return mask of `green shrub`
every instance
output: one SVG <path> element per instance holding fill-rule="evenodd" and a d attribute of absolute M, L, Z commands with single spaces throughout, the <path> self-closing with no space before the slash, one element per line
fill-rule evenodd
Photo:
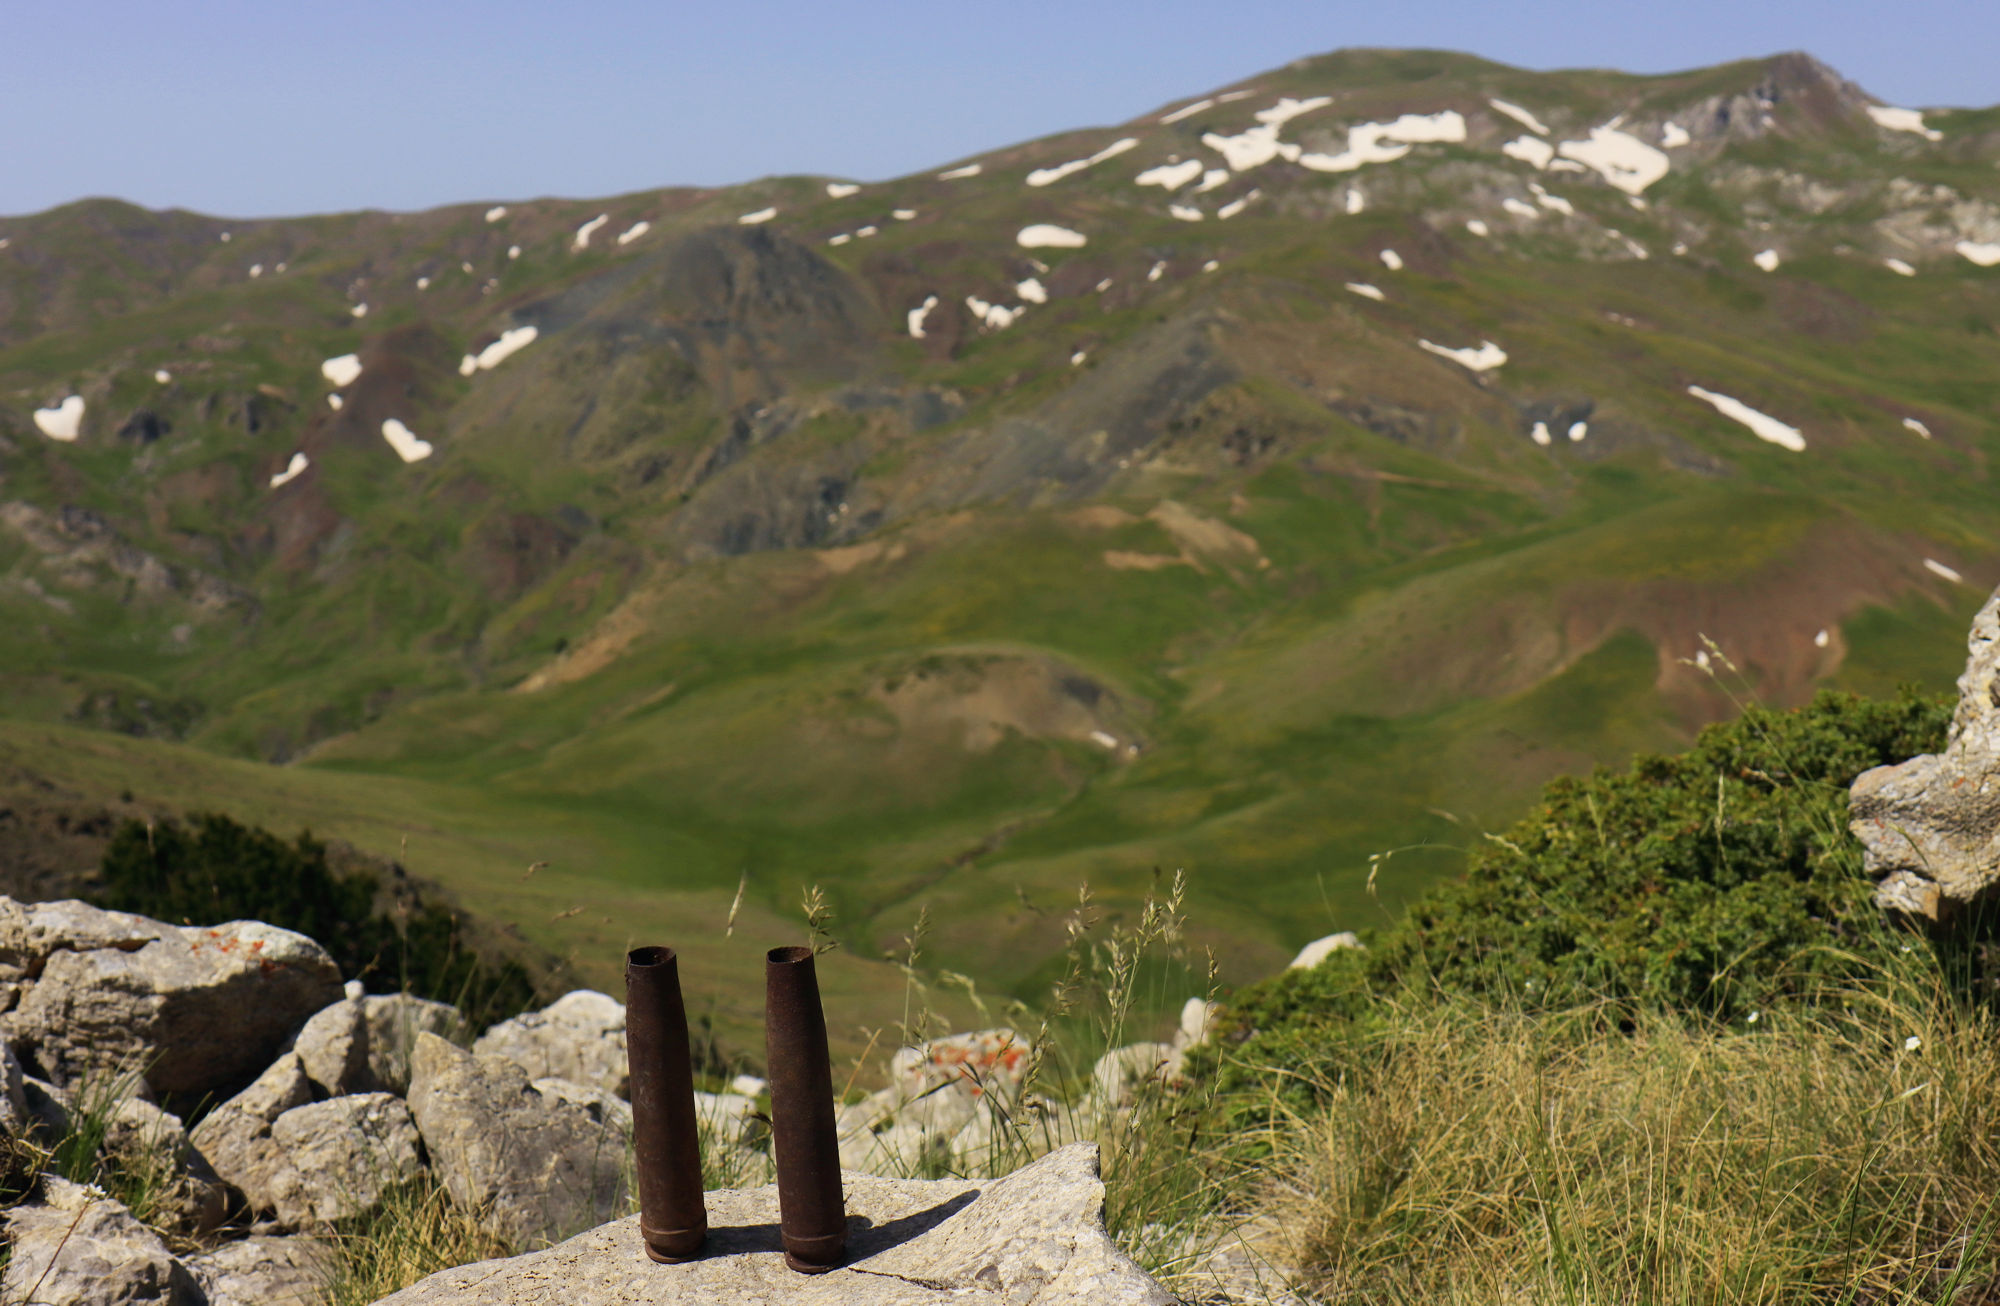
<path fill-rule="evenodd" d="M 303 832 L 293 844 L 218 814 L 198 812 L 182 823 L 128 821 L 117 830 L 105 854 L 98 900 L 104 906 L 187 924 L 252 918 L 308 935 L 327 949 L 346 976 L 361 978 L 372 991 L 401 990 L 457 1004 L 475 1027 L 518 1013 L 536 1001 L 534 978 L 518 958 L 487 958 L 471 943 L 467 918 L 419 892 L 390 893 L 376 872 L 361 869 L 337 875 L 328 865 L 325 846 Z"/>
<path fill-rule="evenodd" d="M 1718 1022 L 1736 1021 L 1770 1003 L 1844 982 L 1907 940 L 1881 923 L 1860 870 L 1860 850 L 1846 829 L 1847 787 L 1860 771 L 1942 748 L 1952 701 L 1906 693 L 1886 703 L 1824 691 L 1807 706 L 1787 712 L 1752 706 L 1736 720 L 1704 729 L 1692 750 L 1673 756 L 1641 756 L 1627 772 L 1555 779 L 1532 814 L 1472 849 L 1466 875 L 1426 895 L 1364 950 L 1339 953 L 1316 969 L 1292 971 L 1244 990 L 1231 1004 L 1236 1054 L 1223 1056 L 1227 1081 L 1339 1060 L 1342 1043 L 1365 1038 L 1376 995 L 1422 989 L 1541 1010 L 1587 1003 L 1685 1013 Z"/>

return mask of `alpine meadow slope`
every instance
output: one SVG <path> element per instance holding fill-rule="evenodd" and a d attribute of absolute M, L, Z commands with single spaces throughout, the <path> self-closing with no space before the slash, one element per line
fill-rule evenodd
<path fill-rule="evenodd" d="M 1084 881 L 1115 912 L 1175 867 L 1189 871 L 1191 917 L 1232 981 L 1271 972 L 1306 938 L 1383 921 L 1557 774 L 1681 744 L 1738 706 L 1709 673 L 1709 636 L 1765 703 L 1798 704 L 1818 688 L 1948 687 L 1963 626 L 2000 575 L 1990 463 L 2000 436 L 2000 109 L 1917 112 L 1883 104 L 1800 53 L 1666 76 L 1527 72 L 1449 52 L 1342 50 L 1168 105 L 1123 124 L 1032 141 L 887 182 L 780 176 L 736 187 L 244 222 L 94 200 L 0 222 L 0 746 L 11 793 L 119 794 L 347 840 L 436 879 L 607 985 L 627 941 L 673 936 L 726 1027 L 754 1017 L 754 952 L 795 929 L 801 889 L 822 886 L 844 954 L 827 978 L 837 1026 L 878 1023 L 902 937 L 928 904 L 934 952 L 990 990 L 1027 992 L 1062 945 L 1058 911 Z"/>

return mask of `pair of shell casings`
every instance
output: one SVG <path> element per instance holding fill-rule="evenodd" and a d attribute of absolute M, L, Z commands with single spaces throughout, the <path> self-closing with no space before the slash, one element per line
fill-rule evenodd
<path fill-rule="evenodd" d="M 782 1241 L 788 1266 L 801 1273 L 822 1273 L 838 1266 L 845 1254 L 846 1224 L 826 1028 L 811 948 L 782 946 L 766 954 L 766 1038 L 773 1152 L 777 1177 Z M 673 948 L 654 946 L 631 951 L 627 962 L 627 1039 L 641 1231 L 649 1258 L 671 1264 L 696 1258 L 706 1240 L 707 1226 L 688 1027 Z"/>

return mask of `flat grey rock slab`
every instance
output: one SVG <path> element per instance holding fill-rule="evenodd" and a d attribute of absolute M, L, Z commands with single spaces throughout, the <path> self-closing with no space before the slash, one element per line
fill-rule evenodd
<path fill-rule="evenodd" d="M 1094 1144 L 1077 1144 L 1059 1149 L 1006 1178 L 990 1181 L 911 1181 L 845 1174 L 849 1235 L 849 1263 L 825 1275 L 805 1276 L 786 1268 L 780 1246 L 776 1187 L 708 1193 L 709 1239 L 702 1260 L 665 1267 L 647 1260 L 634 1217 L 601 1226 L 539 1253 L 446 1270 L 384 1300 L 381 1306 L 674 1306 L 860 1306 L 914 1306 L 950 1302 L 1015 1306 L 1171 1306 L 1173 1298 L 1120 1251 L 1102 1227 L 1103 1191 Z"/>

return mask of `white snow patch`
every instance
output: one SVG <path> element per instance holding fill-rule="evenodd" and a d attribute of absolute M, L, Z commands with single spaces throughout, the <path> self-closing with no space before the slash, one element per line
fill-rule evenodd
<path fill-rule="evenodd" d="M 1258 122 L 1275 127 L 1281 126 L 1299 116 L 1332 103 L 1332 96 L 1318 96 L 1300 100 L 1285 96 L 1269 108 L 1258 111 L 1253 115 Z"/>
<path fill-rule="evenodd" d="M 69 395 L 54 407 L 35 410 L 33 417 L 34 424 L 47 438 L 61 442 L 74 442 L 79 436 L 81 423 L 85 410 L 85 401 L 80 395 Z"/>
<path fill-rule="evenodd" d="M 1956 251 L 1970 261 L 1981 267 L 1991 267 L 2000 264 L 2000 243 L 1976 243 L 1968 240 L 1958 242 L 1955 247 Z"/>
<path fill-rule="evenodd" d="M 1754 409 L 1733 398 L 1690 385 L 1687 389 L 1687 393 L 1708 403 L 1724 415 L 1744 425 L 1760 438 L 1795 452 L 1803 451 L 1807 445 L 1799 430 Z"/>
<path fill-rule="evenodd" d="M 1404 266 L 1404 259 L 1393 249 L 1386 248 L 1381 251 L 1379 256 L 1381 261 L 1389 270 L 1396 271 L 1402 270 Z"/>
<path fill-rule="evenodd" d="M 1207 170 L 1203 175 L 1201 184 L 1196 188 L 1194 193 L 1199 194 L 1214 190 L 1227 182 L 1232 174 L 1225 168 Z"/>
<path fill-rule="evenodd" d="M 1080 349 L 1076 349 L 1070 357 L 1070 364 L 1073 366 L 1080 366 L 1087 358 L 1087 351 Z"/>
<path fill-rule="evenodd" d="M 1348 215 L 1357 215 L 1364 211 L 1366 203 L 1365 195 L 1359 187 L 1352 187 L 1346 192 L 1345 201 L 1345 210 Z"/>
<path fill-rule="evenodd" d="M 1505 211 L 1516 216 L 1531 220 L 1538 220 L 1541 211 L 1534 206 L 1510 196 L 1502 199 L 1502 206 Z"/>
<path fill-rule="evenodd" d="M 227 231 L 222 231 L 219 236 L 220 243 L 229 243 L 232 239 L 232 234 Z"/>
<path fill-rule="evenodd" d="M 1110 734 L 1101 730 L 1092 730 L 1089 734 L 1090 740 L 1107 749 L 1116 750 L 1118 746 L 1118 740 Z"/>
<path fill-rule="evenodd" d="M 1583 173 L 1589 170 L 1583 165 L 1573 160 L 1558 157 L 1549 164 L 1547 170 L 1553 172 L 1566 172 Z"/>
<path fill-rule="evenodd" d="M 1754 256 L 1752 260 L 1755 265 L 1767 273 L 1775 272 L 1781 263 L 1780 255 L 1773 249 L 1765 249 Z"/>
<path fill-rule="evenodd" d="M 924 339 L 926 335 L 924 324 L 928 315 L 939 303 L 938 297 L 934 294 L 927 297 L 921 305 L 907 312 L 907 324 L 909 336 L 914 339 Z"/>
<path fill-rule="evenodd" d="M 1025 180 L 1030 187 L 1043 187 L 1135 148 L 1138 144 L 1138 138 L 1122 138 L 1087 158 L 1069 161 L 1051 168 L 1033 170 Z"/>
<path fill-rule="evenodd" d="M 1937 575 L 1954 583 L 1963 583 L 1963 577 L 1959 572 L 1947 565 L 1927 557 L 1923 559 L 1924 567 Z"/>
<path fill-rule="evenodd" d="M 1579 442 L 1586 438 L 1588 431 L 1588 425 L 1586 421 L 1578 421 L 1571 424 L 1567 432 L 1567 438 L 1572 442 Z"/>
<path fill-rule="evenodd" d="M 1911 277 L 1916 276 L 1916 269 L 1909 263 L 1899 258 L 1889 257 L 1884 260 L 1884 266 L 1902 276 Z"/>
<path fill-rule="evenodd" d="M 260 278 L 264 272 L 263 264 L 252 264 L 249 270 L 249 276 L 253 279 Z"/>
<path fill-rule="evenodd" d="M 485 211 L 484 219 L 488 224 L 500 222 L 508 213 L 506 205 L 496 205 Z"/>
<path fill-rule="evenodd" d="M 1828 647 L 1830 643 L 1830 632 L 1823 628 L 1816 633 L 1814 639 L 1814 643 L 1816 647 L 1823 649 Z"/>
<path fill-rule="evenodd" d="M 1670 162 L 1662 151 L 1612 126 L 1593 127 L 1588 141 L 1565 141 L 1557 148 L 1560 155 L 1594 169 L 1609 183 L 1630 194 L 1639 194 L 1669 172 Z"/>
<path fill-rule="evenodd" d="M 342 396 L 336 393 L 330 393 L 327 397 L 327 401 L 330 408 L 334 411 L 340 411 L 344 405 L 344 400 Z"/>
<path fill-rule="evenodd" d="M 1261 196 L 1261 190 L 1253 189 L 1252 191 L 1236 200 L 1222 206 L 1217 211 L 1217 218 L 1226 220 L 1239 214 L 1247 208 L 1250 203 Z"/>
<path fill-rule="evenodd" d="M 829 246 L 839 246 L 850 242 L 853 238 L 852 233 L 840 233 L 829 237 L 828 242 Z"/>
<path fill-rule="evenodd" d="M 1255 88 L 1251 88 L 1223 93 L 1217 97 L 1217 103 L 1230 103 L 1242 100 L 1256 93 Z"/>
<path fill-rule="evenodd" d="M 1354 294 L 1379 302 L 1386 302 L 1386 294 L 1373 284 L 1349 282 L 1344 287 Z"/>
<path fill-rule="evenodd" d="M 1025 310 L 1024 306 L 1007 307 L 988 302 L 974 295 L 967 295 L 965 302 L 968 308 L 987 326 L 993 329 L 1003 329 L 1012 324 Z"/>
<path fill-rule="evenodd" d="M 1017 283 L 1015 288 L 1018 296 L 1029 303 L 1044 304 L 1048 301 L 1048 291 L 1037 278 L 1031 277 Z"/>
<path fill-rule="evenodd" d="M 1924 422 L 1913 417 L 1905 417 L 1902 421 L 1902 426 L 1923 438 L 1932 439 L 1932 433 Z"/>
<path fill-rule="evenodd" d="M 459 369 L 461 375 L 469 376 L 478 370 L 490 370 L 538 338 L 538 328 L 530 324 L 504 331 L 498 339 L 489 344 L 476 355 L 463 356 Z"/>
<path fill-rule="evenodd" d="M 518 259 L 523 251 L 519 245 L 511 245 L 506 253 L 510 261 Z M 620 239 L 622 244 L 625 238 L 621 237 Z M 647 225 L 642 222 L 641 226 Z"/>
<path fill-rule="evenodd" d="M 162 385 L 169 384 L 172 378 L 170 373 L 165 369 L 157 369 L 153 375 L 155 382 Z"/>
<path fill-rule="evenodd" d="M 1191 159 L 1178 163 L 1160 165 L 1141 172 L 1136 179 L 1136 184 L 1143 186 L 1156 185 L 1169 190 L 1178 190 L 1203 175 L 1204 167 L 1202 161 Z"/>
<path fill-rule="evenodd" d="M 1672 253 L 1677 256 L 1685 256 L 1689 253 L 1689 248 L 1684 242 L 1676 242 L 1672 247 Z"/>
<path fill-rule="evenodd" d="M 1644 212 L 1649 211 L 1649 203 L 1642 196 L 1628 195 L 1627 200 L 1628 206 L 1638 211 Z"/>
<path fill-rule="evenodd" d="M 1479 348 L 1451 349 L 1420 338 L 1418 344 L 1427 351 L 1455 361 L 1475 372 L 1483 372 L 1495 369 L 1503 365 L 1508 357 L 1502 349 L 1491 341 L 1483 341 Z"/>
<path fill-rule="evenodd" d="M 416 437 L 400 419 L 391 418 L 384 421 L 381 428 L 383 437 L 406 464 L 429 457 L 434 450 L 431 444 Z"/>
<path fill-rule="evenodd" d="M 858 184 L 848 183 L 830 182 L 825 185 L 826 194 L 830 197 L 835 199 L 844 198 L 858 193 L 861 188 Z"/>
<path fill-rule="evenodd" d="M 323 361 L 321 368 L 322 376 L 335 387 L 344 387 L 352 383 L 362 372 L 362 366 L 356 354 L 350 353 Z"/>
<path fill-rule="evenodd" d="M 756 211 L 739 215 L 737 222 L 741 225 L 758 225 L 769 221 L 777 216 L 778 210 L 774 205 Z"/>
<path fill-rule="evenodd" d="M 1530 189 L 1537 203 L 1544 208 L 1572 217 L 1575 212 L 1574 205 L 1565 198 L 1549 193 L 1537 183 L 1530 183 Z"/>
<path fill-rule="evenodd" d="M 1522 136 L 1501 146 L 1503 155 L 1528 163 L 1539 170 L 1546 168 L 1555 156 L 1555 148 L 1547 142 L 1536 137 Z"/>
<path fill-rule="evenodd" d="M 1215 101 L 1209 98 L 1204 98 L 1184 106 L 1163 116 L 1157 120 L 1161 124 L 1172 124 L 1193 116 L 1213 106 Z"/>
<path fill-rule="evenodd" d="M 892 217 L 899 221 L 907 221 L 914 220 L 917 216 L 917 210 L 899 208 L 892 210 Z"/>
<path fill-rule="evenodd" d="M 1195 222 L 1204 220 L 1205 214 L 1198 208 L 1191 206 L 1174 204 L 1169 206 L 1169 216 L 1182 221 Z"/>
<path fill-rule="evenodd" d="M 595 232 L 609 222 L 608 214 L 601 214 L 583 224 L 575 231 L 573 239 L 573 249 L 582 250 L 588 247 Z M 466 270 L 471 271 L 468 263 Z"/>
<path fill-rule="evenodd" d="M 1080 248 L 1088 242 L 1086 236 L 1076 231 L 1052 224 L 1034 224 L 1020 230 L 1017 234 L 1017 244 L 1024 248 L 1052 247 L 1057 248 Z"/>
<path fill-rule="evenodd" d="M 415 287 L 420 291 L 424 291 L 428 289 L 431 283 L 431 279 L 426 276 L 419 276 L 415 282 Z"/>
<path fill-rule="evenodd" d="M 1692 141 L 1691 135 L 1679 124 L 1670 121 L 1663 124 L 1661 145 L 1667 149 L 1683 147 Z"/>
<path fill-rule="evenodd" d="M 867 225 L 857 229 L 855 235 L 859 238 L 870 238 L 878 234 L 879 228 L 873 225 Z"/>
<path fill-rule="evenodd" d="M 351 317 L 362 318 L 366 316 L 369 310 L 369 306 L 365 302 L 353 305 L 350 310 Z"/>
<path fill-rule="evenodd" d="M 309 465 L 309 459 L 301 452 L 295 452 L 291 457 L 287 466 L 283 471 L 272 475 L 269 479 L 269 486 L 273 489 L 280 488 L 304 472 Z"/>
<path fill-rule="evenodd" d="M 982 171 L 983 165 L 979 163 L 973 163 L 958 168 L 945 171 L 936 175 L 939 180 L 953 180 L 969 178 L 979 175 Z"/>
<path fill-rule="evenodd" d="M 1157 282 L 1163 274 L 1167 266 L 1166 261 L 1156 261 L 1149 270 L 1146 276 L 1147 282 Z"/>
<path fill-rule="evenodd" d="M 0 238 L 0 250 L 4 250 L 11 245 L 11 238 Z"/>
<path fill-rule="evenodd" d="M 1097 293 L 1101 293 L 1109 289 L 1114 284 L 1113 278 L 1105 277 L 1095 284 L 1094 289 Z"/>
<path fill-rule="evenodd" d="M 1489 105 L 1539 135 L 1549 135 L 1549 128 L 1527 109 L 1503 100 L 1495 98 L 1489 100 Z"/>
<path fill-rule="evenodd" d="M 1546 422 L 1537 420 L 1530 434 L 1533 442 L 1540 446 L 1547 447 L 1552 444 L 1552 437 Z"/>
<path fill-rule="evenodd" d="M 1211 259 L 1204 263 L 1201 270 L 1205 273 L 1216 271 L 1221 266 L 1218 260 Z"/>
<path fill-rule="evenodd" d="M 1866 112 L 1878 125 L 1886 130 L 1909 132 L 1924 136 L 1927 140 L 1935 142 L 1943 139 L 1943 133 L 1925 125 L 1922 111 L 1888 106 L 1869 105 Z"/>
<path fill-rule="evenodd" d="M 1297 162 L 1317 172 L 1350 172 L 1368 163 L 1390 162 L 1404 157 L 1415 144 L 1463 142 L 1467 136 L 1462 114 L 1448 110 L 1434 115 L 1407 114 L 1389 123 L 1367 123 L 1349 126 L 1347 149 L 1337 155 L 1315 154 L 1299 156 Z"/>
<path fill-rule="evenodd" d="M 646 220 L 641 220 L 616 237 L 616 244 L 620 246 L 627 245 L 641 238 L 650 231 L 650 222 Z M 515 257 L 514 252 L 510 250 L 510 257 Z"/>
<path fill-rule="evenodd" d="M 1226 163 L 1231 170 L 1239 172 L 1263 165 L 1278 157 L 1291 161 L 1299 160 L 1301 147 L 1296 144 L 1281 143 L 1278 139 L 1279 126 L 1261 123 L 1233 136 L 1226 136 L 1212 132 L 1202 135 L 1202 142 L 1223 155 Z"/>
<path fill-rule="evenodd" d="M 1465 224 L 1467 230 L 1472 234 L 1483 238 L 1490 235 L 1490 227 L 1482 220 L 1475 218 L 1467 220 Z"/>

